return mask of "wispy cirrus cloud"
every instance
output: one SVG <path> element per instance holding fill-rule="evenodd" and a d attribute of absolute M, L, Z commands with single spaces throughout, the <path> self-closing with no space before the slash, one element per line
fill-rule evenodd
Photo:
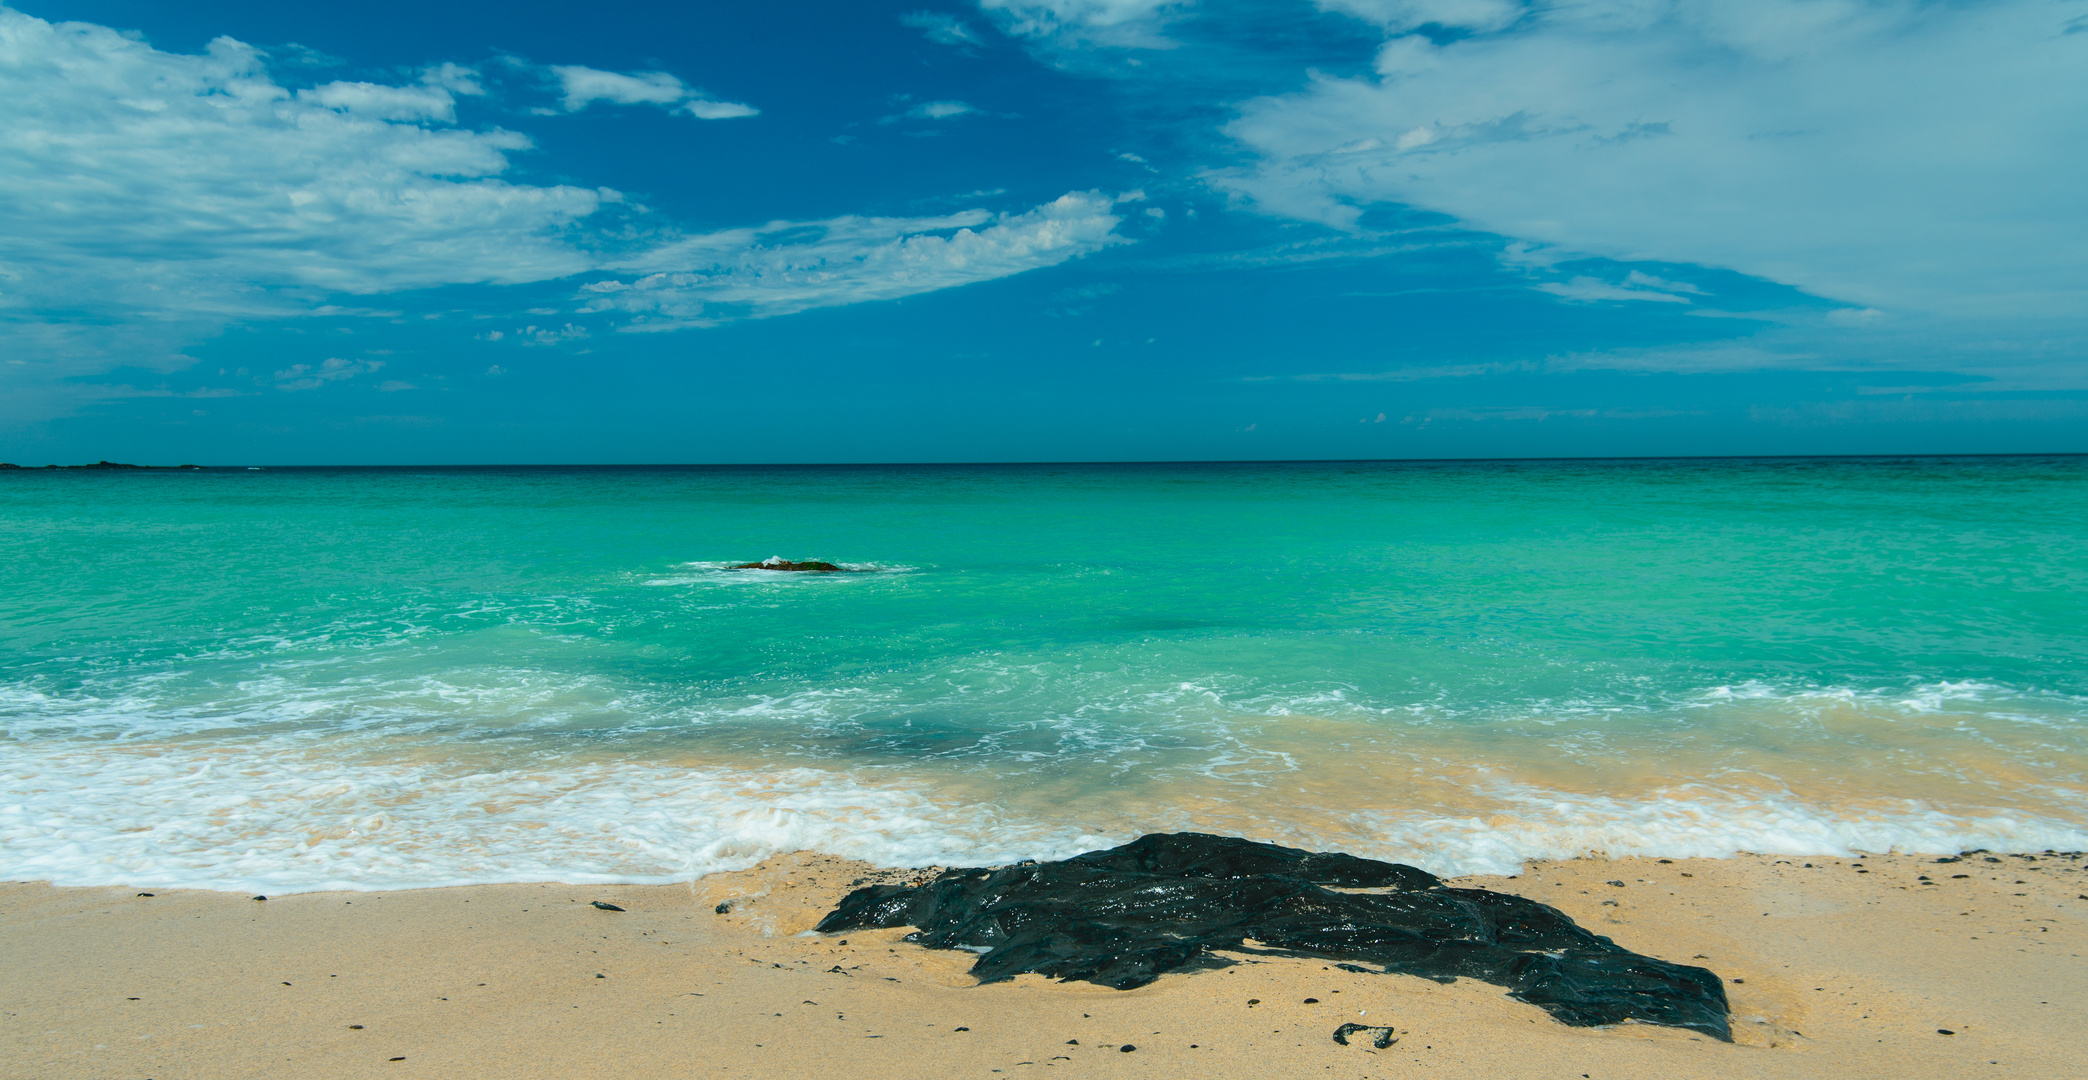
<path fill-rule="evenodd" d="M 1319 9 L 1345 14 L 1376 25 L 1391 33 L 1409 33 L 1427 26 L 1435 26 L 1467 32 L 1491 32 L 1510 26 L 1528 14 L 1532 6 L 1520 0 L 1314 0 Z"/>
<path fill-rule="evenodd" d="M 1125 241 L 1116 231 L 1115 198 L 1093 191 L 1069 194 L 1023 213 L 993 215 L 979 209 L 932 218 L 844 217 L 811 222 L 774 222 L 760 228 L 731 230 L 686 237 L 607 265 L 626 274 L 584 285 L 585 312 L 626 314 L 630 330 L 672 329 L 743 317 L 772 317 L 824 306 L 892 299 L 999 278 L 1058 264 Z"/>
<path fill-rule="evenodd" d="M 945 12 L 922 10 L 900 15 L 901 24 L 921 31 L 929 40 L 939 44 L 962 48 L 982 46 L 985 42 L 967 21 Z"/>
<path fill-rule="evenodd" d="M 467 69 L 442 64 L 401 85 L 338 81 L 295 90 L 274 80 L 263 52 L 227 37 L 198 54 L 168 53 L 106 27 L 80 23 L 55 24 L 0 6 L 0 183 L 0 351 L 32 361 L 0 373 L 14 383 L 103 371 L 116 363 L 168 371 L 189 363 L 181 348 L 233 320 L 313 312 L 329 293 L 365 294 L 461 283 L 515 284 L 576 274 L 592 264 L 568 232 L 619 196 L 607 190 L 508 182 L 509 155 L 531 148 L 530 139 L 508 130 L 463 130 L 453 125 L 457 98 L 483 92 Z"/>
<path fill-rule="evenodd" d="M 677 76 L 664 72 L 619 73 L 575 65 L 554 65 L 547 69 L 556 79 L 563 95 L 562 106 L 566 112 L 578 112 L 597 102 L 617 104 L 649 104 L 708 120 L 739 118 L 757 116 L 760 110 L 746 104 L 717 100 L 687 85 Z"/>
<path fill-rule="evenodd" d="M 983 115 L 984 110 L 964 101 L 952 100 L 939 100 L 917 103 L 900 112 L 881 117 L 878 123 L 886 125 L 907 121 L 934 122 L 975 115 Z"/>
<path fill-rule="evenodd" d="M 343 381 L 381 370 L 386 364 L 380 360 L 348 360 L 340 358 L 329 358 L 317 364 L 296 364 L 274 373 L 273 380 L 277 389 L 288 391 L 315 390 L 330 383 Z"/>
<path fill-rule="evenodd" d="M 907 115 L 916 119 L 940 120 L 980 113 L 982 110 L 966 102 L 953 100 L 923 102 L 908 110 Z"/>
<path fill-rule="evenodd" d="M 606 320 L 647 312 L 679 327 L 913 293 L 1045 266 L 1113 243 L 1114 216 L 1075 195 L 1022 214 L 972 210 L 953 223 L 846 217 L 808 224 L 822 239 L 808 246 L 761 227 L 706 234 L 702 242 L 608 189 L 507 180 L 513 156 L 535 149 L 529 137 L 509 130 L 458 126 L 458 100 L 489 93 L 473 70 L 453 63 L 434 66 L 396 85 L 342 80 L 301 88 L 279 82 L 264 51 L 224 37 L 197 54 L 167 52 L 105 26 L 44 21 L 0 5 L 0 201 L 0 352 L 19 362 L 0 365 L 0 413 L 18 419 L 66 411 L 95 393 L 87 384 L 59 384 L 121 366 L 173 372 L 194 362 L 183 349 L 237 321 L 358 312 L 328 299 L 467 284 L 509 286 L 573 277 L 599 269 L 636 275 L 701 273 L 711 285 L 629 284 L 655 301 L 616 303 L 590 292 L 592 311 Z M 605 102 L 648 104 L 710 118 L 752 115 L 752 107 L 709 99 L 670 74 L 629 75 L 565 66 L 557 81 L 569 109 Z M 287 389 L 309 389 L 372 372 L 323 362 L 276 380 Z M 572 342 L 588 328 L 572 324 L 515 334 L 516 340 Z"/>
<path fill-rule="evenodd" d="M 1694 285 L 1670 281 L 1635 270 L 1628 273 L 1622 283 L 1614 283 L 1586 275 L 1577 275 L 1564 282 L 1545 282 L 1532 288 L 1570 301 L 1585 302 L 1622 301 L 1676 303 L 1687 304 L 1691 302 L 1686 294 L 1701 295 L 1704 291 Z"/>
<path fill-rule="evenodd" d="M 1195 6 L 1195 0 L 979 0 L 980 8 L 1006 33 L 1053 47 L 1170 48 L 1175 44 L 1163 34 L 1168 22 Z"/>

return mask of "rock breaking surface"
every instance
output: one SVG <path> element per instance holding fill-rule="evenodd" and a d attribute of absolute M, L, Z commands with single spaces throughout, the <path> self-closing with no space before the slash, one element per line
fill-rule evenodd
<path fill-rule="evenodd" d="M 828 562 L 815 560 L 801 561 L 792 561 L 773 557 L 760 562 L 737 564 L 725 567 L 730 570 L 761 570 L 824 573 L 841 573 L 852 572 L 847 568 Z"/>
<path fill-rule="evenodd" d="M 1307 956 L 1340 961 L 1344 969 L 1415 975 L 1447 983 L 1463 976 L 1506 987 L 1511 997 L 1541 1007 L 1562 1023 L 1585 1027 L 1633 1021 L 1690 1029 L 1730 1042 L 1728 1005 L 1721 978 L 1706 969 L 1645 957 L 1589 932 L 1552 907 L 1519 896 L 1450 886 L 1412 866 L 1198 833 L 1150 834 L 1126 845 L 1055 862 L 947 871 L 917 886 L 873 885 L 850 892 L 816 927 L 822 933 L 913 925 L 909 940 L 930 948 L 960 948 L 981 953 L 970 971 L 983 982 L 1003 981 L 1025 972 L 1131 990 L 1172 971 L 1221 968 L 1239 962 L 1218 952 Z"/>

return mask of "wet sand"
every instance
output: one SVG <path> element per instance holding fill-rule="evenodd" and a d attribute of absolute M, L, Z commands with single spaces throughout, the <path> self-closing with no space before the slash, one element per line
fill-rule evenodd
<path fill-rule="evenodd" d="M 1530 895 L 1638 952 L 1708 967 L 1728 979 L 1736 1043 L 1647 1026 L 1571 1029 L 1487 984 L 1344 972 L 1313 960 L 1257 958 L 1223 971 L 1173 975 L 1129 993 L 1030 977 L 982 988 L 966 975 L 970 954 L 919 950 L 895 932 L 799 937 L 858 879 L 905 880 L 858 863 L 803 853 L 683 886 L 528 885 L 253 898 L 226 893 L 0 884 L 0 1076 L 222 1080 L 249 1077 L 995 1077 L 1045 1073 L 1119 1077 L 1428 1078 L 2065 1077 L 2080 1075 L 2088 1043 L 2088 860 L 2040 853 L 2033 856 L 1740 857 L 1723 860 L 1586 859 L 1532 864 L 1523 876 L 1462 878 L 1458 884 Z M 1343 1022 L 1392 1025 L 1398 1040 L 1384 1049 L 1330 1039 Z"/>

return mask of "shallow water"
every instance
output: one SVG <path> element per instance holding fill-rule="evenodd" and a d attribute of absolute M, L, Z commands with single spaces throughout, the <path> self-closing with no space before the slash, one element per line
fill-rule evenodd
<path fill-rule="evenodd" d="M 540 880 L 676 881 L 800 847 L 906 866 L 1059 857 L 1155 831 L 1195 828 L 1413 862 L 1443 874 L 1510 871 L 1527 857 L 2088 847 L 2088 458 L 816 468 L 288 470 L 131 474 L 0 472 L 0 876 L 59 881 L 286 891 Z M 866 572 L 819 576 L 720 568 L 773 555 L 834 560 Z"/>

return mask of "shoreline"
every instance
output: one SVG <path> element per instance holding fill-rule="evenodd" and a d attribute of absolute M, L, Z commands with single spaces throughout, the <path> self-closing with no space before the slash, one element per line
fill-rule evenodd
<path fill-rule="evenodd" d="M 2088 859 L 2060 854 L 1901 855 L 1532 861 L 1522 875 L 1459 877 L 1453 884 L 1520 894 L 1546 903 L 1636 952 L 1711 968 L 1727 982 L 1736 1043 L 1642 1025 L 1573 1029 L 1483 983 L 1340 971 L 1315 959 L 1253 957 L 1225 970 L 1170 975 L 1133 992 L 1024 976 L 1005 984 L 974 986 L 968 953 L 926 950 L 900 941 L 905 930 L 799 937 L 858 881 L 911 879 L 914 873 L 803 852 L 682 885 L 499 885 L 253 898 L 209 891 L 1 884 L 0 1073 L 25 1077 L 224 1078 L 302 1072 L 328 1076 L 792 1076 L 839 1068 L 855 1076 L 994 1076 L 1049 1069 L 1132 1075 L 1610 1077 L 2070 1075 L 2088 1048 Z M 1393 1025 L 1398 1041 L 1383 1049 L 1329 1037 L 1342 1022 Z"/>

